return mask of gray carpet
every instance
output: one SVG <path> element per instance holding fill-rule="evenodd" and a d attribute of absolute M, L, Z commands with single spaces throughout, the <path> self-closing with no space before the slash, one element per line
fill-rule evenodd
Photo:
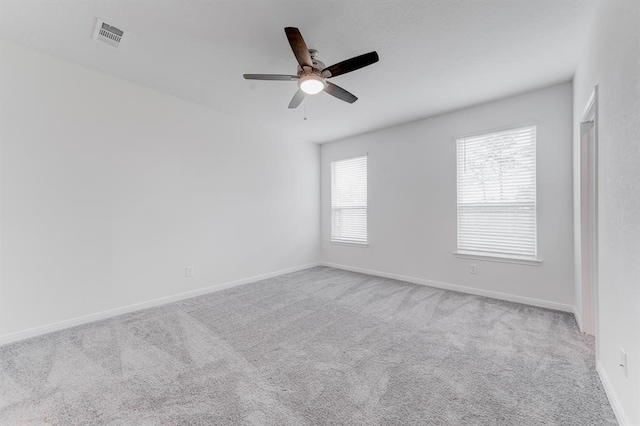
<path fill-rule="evenodd" d="M 581 334 L 570 314 L 447 291 L 323 267 L 318 267 L 66 330 L 0 347 L 0 424 L 111 425 L 403 425 L 596 425 L 617 424 L 594 368 L 594 340 Z"/>

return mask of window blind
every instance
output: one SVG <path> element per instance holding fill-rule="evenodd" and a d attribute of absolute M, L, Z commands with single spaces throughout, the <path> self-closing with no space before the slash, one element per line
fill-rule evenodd
<path fill-rule="evenodd" d="M 331 162 L 331 240 L 338 242 L 367 243 L 367 156 Z"/>
<path fill-rule="evenodd" d="M 458 251 L 497 256 L 503 255 L 528 258 L 536 258 L 536 126 L 528 126 L 489 134 L 457 139 L 457 203 L 458 225 Z"/>

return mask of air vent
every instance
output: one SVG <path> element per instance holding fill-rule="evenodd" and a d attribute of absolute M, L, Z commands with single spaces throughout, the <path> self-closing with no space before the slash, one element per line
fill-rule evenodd
<path fill-rule="evenodd" d="M 113 47 L 118 47 L 123 37 L 124 33 L 123 31 L 99 19 L 98 18 L 96 25 L 93 36 L 93 39 L 103 42 Z"/>

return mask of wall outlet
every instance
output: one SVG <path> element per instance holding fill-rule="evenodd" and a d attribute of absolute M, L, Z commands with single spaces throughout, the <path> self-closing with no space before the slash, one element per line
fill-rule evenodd
<path fill-rule="evenodd" d="M 625 351 L 621 346 L 619 349 L 619 366 L 622 368 L 624 377 L 628 377 L 627 372 L 627 355 Z"/>
<path fill-rule="evenodd" d="M 470 264 L 469 272 L 472 274 L 477 274 L 477 265 L 475 264 Z"/>
<path fill-rule="evenodd" d="M 194 266 L 187 266 L 185 272 L 185 274 L 187 278 L 195 276 L 194 275 Z"/>

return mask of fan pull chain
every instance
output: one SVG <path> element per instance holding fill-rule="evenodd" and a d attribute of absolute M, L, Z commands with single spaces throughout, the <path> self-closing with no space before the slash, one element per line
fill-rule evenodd
<path fill-rule="evenodd" d="M 305 99 L 304 106 L 304 116 L 303 120 L 307 121 L 307 109 L 306 107 L 307 103 Z"/>

